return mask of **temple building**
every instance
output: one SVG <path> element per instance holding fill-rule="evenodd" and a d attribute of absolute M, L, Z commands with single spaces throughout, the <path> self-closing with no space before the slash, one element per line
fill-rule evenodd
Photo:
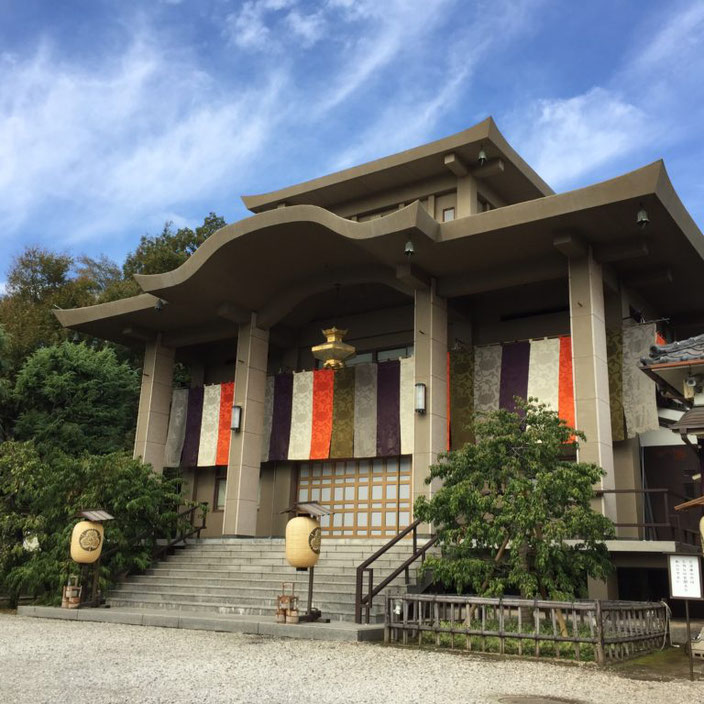
<path fill-rule="evenodd" d="M 507 142 L 490 118 L 458 134 L 333 174 L 242 200 L 253 215 L 217 231 L 179 268 L 162 274 L 136 276 L 143 293 L 128 299 L 56 313 L 64 326 L 99 338 L 146 349 L 134 452 L 158 472 L 179 470 L 191 499 L 211 504 L 206 536 L 281 536 L 293 501 L 317 501 L 332 512 L 322 522 L 323 539 L 390 539 L 413 520 L 413 498 L 434 491 L 424 480 L 438 453 L 470 442 L 473 414 L 512 405 L 514 396 L 537 397 L 586 434 L 578 459 L 599 464 L 605 470 L 597 506 L 616 523 L 618 538 L 607 543 L 619 571 L 607 585 L 591 585 L 595 595 L 652 598 L 666 579 L 665 553 L 695 550 L 698 516 L 675 516 L 674 505 L 702 494 L 698 456 L 682 436 L 667 429 L 687 408 L 687 399 L 663 389 L 640 368 L 652 345 L 672 343 L 704 329 L 704 237 L 677 196 L 661 160 L 611 180 L 557 195 Z M 190 388 L 173 388 L 174 364 L 188 368 Z M 348 359 L 340 369 L 325 367 L 325 349 Z M 313 354 L 333 327 L 331 346 Z"/>

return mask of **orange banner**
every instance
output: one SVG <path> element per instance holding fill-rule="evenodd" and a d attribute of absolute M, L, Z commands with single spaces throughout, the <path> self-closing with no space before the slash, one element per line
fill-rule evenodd
<path fill-rule="evenodd" d="M 334 371 L 330 369 L 324 369 L 314 371 L 313 384 L 312 433 L 310 459 L 327 459 L 330 455 L 330 447 L 332 431 L 334 384 Z"/>
<path fill-rule="evenodd" d="M 221 385 L 221 393 L 219 417 L 217 446 L 216 465 L 227 466 L 229 461 L 229 454 L 231 434 L 230 426 L 234 392 L 234 382 L 226 382 Z"/>
<path fill-rule="evenodd" d="M 574 396 L 573 373 L 571 338 L 567 336 L 560 337 L 559 370 L 558 416 L 566 422 L 571 427 L 575 427 L 575 401 Z"/>

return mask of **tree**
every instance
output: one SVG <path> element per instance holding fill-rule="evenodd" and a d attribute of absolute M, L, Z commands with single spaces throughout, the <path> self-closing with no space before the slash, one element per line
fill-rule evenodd
<path fill-rule="evenodd" d="M 497 596 L 516 590 L 525 598 L 573 599 L 584 591 L 587 575 L 597 579 L 605 578 L 612 568 L 604 540 L 614 536 L 613 523 L 590 507 L 595 485 L 604 473 L 597 465 L 565 459 L 565 449 L 572 440 L 584 439 L 584 435 L 568 426 L 536 399 L 517 400 L 517 411 L 498 410 L 475 423 L 476 443 L 443 455 L 440 462 L 432 467 L 428 481 L 442 480 L 443 486 L 429 499 L 420 496 L 415 503 L 415 516 L 435 525 L 443 555 L 427 558 L 426 565 L 437 581 L 453 587 L 460 593 L 469 590 L 480 595 Z"/>
<path fill-rule="evenodd" d="M 203 224 L 193 229 L 185 227 L 173 232 L 171 221 L 166 223 L 158 236 L 143 235 L 135 251 L 127 255 L 122 271 L 123 275 L 121 280 L 112 282 L 101 295 L 100 301 L 114 300 L 138 294 L 141 290 L 133 278 L 135 274 L 157 274 L 173 270 L 185 262 L 212 234 L 227 224 L 223 218 L 212 212 L 205 217 Z"/>
<path fill-rule="evenodd" d="M 38 247 L 27 247 L 14 261 L 7 275 L 7 293 L 0 298 L 0 321 L 10 338 L 7 354 L 10 364 L 10 377 L 14 376 L 26 357 L 40 346 L 54 344 L 66 339 L 68 334 L 58 322 L 52 312 L 53 308 L 73 308 L 95 303 L 95 284 L 86 277 L 76 277 L 73 272 L 74 259 L 68 255 L 56 254 Z"/>
<path fill-rule="evenodd" d="M 78 574 L 79 568 L 69 557 L 70 537 L 77 511 L 90 508 L 103 508 L 116 518 L 106 525 L 104 552 L 117 547 L 116 552 L 100 563 L 103 586 L 113 583 L 119 575 L 132 568 L 145 569 L 149 564 L 155 543 L 153 539 L 141 540 L 143 533 L 160 537 L 173 536 L 184 520 L 176 517 L 182 499 L 177 481 L 154 473 L 150 467 L 122 453 L 76 458 L 57 451 L 42 453 L 34 444 L 9 441 L 0 445 L 0 592 L 8 595 L 15 604 L 20 594 L 32 596 L 41 601 L 56 603 L 60 597 L 62 587 L 70 574 Z"/>
<path fill-rule="evenodd" d="M 105 454 L 130 448 L 134 427 L 139 389 L 138 373 L 125 362 L 119 362 L 112 348 L 96 349 L 84 343 L 78 344 L 64 342 L 59 345 L 39 349 L 28 358 L 17 376 L 13 392 L 18 412 L 14 433 L 17 440 L 34 440 L 39 447 L 49 447 L 61 450 L 70 455 L 76 455 L 86 452 L 93 454 Z"/>
<path fill-rule="evenodd" d="M 0 324 L 0 443 L 5 440 L 9 432 L 9 427 L 13 416 L 12 405 L 12 385 L 10 379 L 11 364 L 9 356 L 9 350 L 10 342 L 9 337 Z"/>

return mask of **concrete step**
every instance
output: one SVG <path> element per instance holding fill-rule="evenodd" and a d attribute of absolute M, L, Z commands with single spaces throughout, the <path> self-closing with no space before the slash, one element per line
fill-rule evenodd
<path fill-rule="evenodd" d="M 143 588 L 173 587 L 190 589 L 196 591 L 209 588 L 226 589 L 239 589 L 246 588 L 275 590 L 277 594 L 281 592 L 282 580 L 272 579 L 262 579 L 254 581 L 255 587 L 252 580 L 244 578 L 211 579 L 206 577 L 189 578 L 185 577 L 150 577 L 143 576 L 139 578 L 133 578 L 128 582 L 117 587 L 118 591 L 126 584 Z M 320 590 L 332 592 L 347 593 L 354 591 L 355 585 L 353 581 L 329 581 L 315 579 L 314 584 L 315 591 Z M 308 580 L 293 580 L 297 591 L 304 588 L 307 593 Z M 414 585 L 414 580 L 409 583 Z"/>
<path fill-rule="evenodd" d="M 273 617 L 282 582 L 293 582 L 302 610 L 307 598 L 308 572 L 294 570 L 285 559 L 285 539 L 233 539 L 223 538 L 197 541 L 176 552 L 141 575 L 134 576 L 119 586 L 109 595 L 108 603 L 116 607 L 142 608 L 223 614 L 262 615 Z M 357 566 L 388 542 L 384 539 L 365 541 L 342 539 L 325 542 L 315 573 L 314 605 L 332 620 L 353 620 Z M 411 554 L 412 544 L 410 540 L 395 546 L 373 565 L 375 585 L 387 577 Z M 403 573 L 384 591 L 397 592 L 415 584 L 417 571 L 412 567 L 410 584 L 406 586 Z M 383 593 L 375 599 L 372 611 L 372 622 L 383 619 L 384 597 Z"/>
<path fill-rule="evenodd" d="M 261 605 L 257 606 L 237 604 L 208 603 L 185 600 L 162 603 L 154 600 L 136 599 L 111 598 L 108 602 L 110 606 L 120 608 L 127 607 L 143 609 L 161 608 L 166 612 L 173 610 L 208 613 L 243 615 L 261 615 L 273 618 L 275 614 L 275 608 Z M 323 617 L 333 620 L 350 621 L 354 620 L 354 607 L 349 608 L 343 605 L 332 605 L 328 607 L 314 602 L 315 607 L 322 609 Z M 383 623 L 383 602 L 377 605 L 375 601 L 370 617 L 370 623 Z"/>
<path fill-rule="evenodd" d="M 256 586 L 243 581 L 235 584 L 218 585 L 214 584 L 203 584 L 195 585 L 184 580 L 173 582 L 160 580 L 153 582 L 130 582 L 119 585 L 113 593 L 124 593 L 129 591 L 152 592 L 156 593 L 167 592 L 177 592 L 199 594 L 219 594 L 226 595 L 233 594 L 276 595 L 281 593 L 281 584 L 277 582 L 269 583 L 257 583 Z M 343 596 L 353 594 L 354 590 L 348 584 L 323 584 L 315 583 L 314 588 L 314 594 Z M 307 592 L 307 583 L 300 582 L 295 584 L 295 590 L 297 595 L 301 596 Z"/>

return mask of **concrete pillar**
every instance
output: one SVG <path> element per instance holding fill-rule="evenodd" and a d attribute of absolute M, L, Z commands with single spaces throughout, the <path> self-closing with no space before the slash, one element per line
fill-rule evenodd
<path fill-rule="evenodd" d="M 133 458 L 141 458 L 143 462 L 151 464 L 155 472 L 162 473 L 164 465 L 164 450 L 167 436 L 172 390 L 173 371 L 175 351 L 161 345 L 161 335 L 155 341 L 147 343 L 144 360 Z"/>
<path fill-rule="evenodd" d="M 475 178 L 471 174 L 457 178 L 457 202 L 456 217 L 460 218 L 468 216 L 476 213 L 478 205 L 477 194 L 477 186 Z"/>
<path fill-rule="evenodd" d="M 447 302 L 435 293 L 435 280 L 429 289 L 417 289 L 415 293 L 414 338 L 415 383 L 426 383 L 426 414 L 414 414 L 413 498 L 422 495 L 431 496 L 433 488 L 425 484 L 430 465 L 434 463 L 438 454 L 446 449 L 447 425 Z"/>
<path fill-rule="evenodd" d="M 613 573 L 605 580 L 598 580 L 588 577 L 588 596 L 590 599 L 609 600 L 616 600 L 619 598 L 618 591 L 618 581 L 615 573 Z"/>
<path fill-rule="evenodd" d="M 600 486 L 604 489 L 615 489 L 614 474 L 614 464 L 610 415 L 604 298 L 604 292 L 601 265 L 594 260 L 590 250 L 585 255 L 569 257 L 569 291 L 576 417 L 575 426 L 586 434 L 587 440 L 581 443 L 578 460 L 598 464 L 606 473 Z M 602 500 L 602 512 L 612 519 L 616 518 L 614 494 L 606 494 Z"/>
<path fill-rule="evenodd" d="M 256 314 L 252 314 L 250 323 L 239 325 L 235 378 L 234 404 L 242 407 L 242 427 L 240 432 L 232 432 L 231 444 L 229 457 L 223 525 L 223 535 L 256 536 L 259 480 L 268 353 L 269 332 L 256 326 Z"/>

